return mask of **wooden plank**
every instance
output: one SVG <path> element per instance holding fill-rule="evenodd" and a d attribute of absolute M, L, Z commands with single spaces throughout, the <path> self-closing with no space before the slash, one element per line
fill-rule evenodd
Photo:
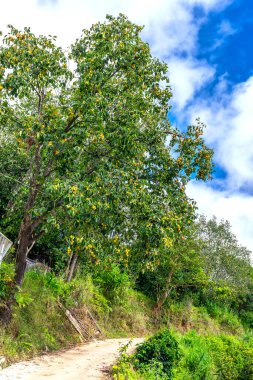
<path fill-rule="evenodd" d="M 89 316 L 93 322 L 97 329 L 100 334 L 103 334 L 95 319 L 91 313 L 88 309 L 86 306 L 86 309 Z"/>
<path fill-rule="evenodd" d="M 78 333 L 79 334 L 82 341 L 83 341 L 83 336 L 82 329 L 79 323 L 76 319 L 71 313 L 68 309 L 67 309 L 60 303 L 58 303 L 59 307 L 63 310 L 66 316 L 72 325 Z"/>

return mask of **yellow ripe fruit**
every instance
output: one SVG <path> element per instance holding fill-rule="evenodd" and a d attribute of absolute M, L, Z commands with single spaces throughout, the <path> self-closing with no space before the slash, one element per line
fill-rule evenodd
<path fill-rule="evenodd" d="M 92 205 L 92 209 L 95 210 L 96 210 L 96 206 L 94 205 Z"/>
<path fill-rule="evenodd" d="M 3 86 L 0 85 L 0 91 L 2 91 L 3 87 Z"/>
<path fill-rule="evenodd" d="M 76 186 L 72 186 L 71 189 L 72 192 L 75 193 L 79 190 L 78 189 Z"/>

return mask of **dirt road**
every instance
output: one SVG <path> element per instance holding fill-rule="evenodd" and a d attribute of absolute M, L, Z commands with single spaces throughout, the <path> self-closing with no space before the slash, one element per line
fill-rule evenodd
<path fill-rule="evenodd" d="M 118 350 L 120 346 L 129 342 L 129 339 L 109 339 L 107 340 L 94 342 L 82 345 L 64 352 L 58 352 L 53 354 L 42 356 L 30 361 L 22 362 L 13 365 L 0 371 L 0 379 L 3 380 L 83 380 L 107 379 L 108 370 L 115 361 L 118 355 Z M 143 339 L 132 339 L 131 347 L 133 347 Z"/>

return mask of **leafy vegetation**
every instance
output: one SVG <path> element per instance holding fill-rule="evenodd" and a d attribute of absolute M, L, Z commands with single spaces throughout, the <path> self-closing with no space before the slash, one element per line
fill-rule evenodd
<path fill-rule="evenodd" d="M 11 322 L 0 328 L 0 353 L 6 357 L 8 363 L 14 361 L 33 356 L 39 353 L 54 350 L 72 345 L 80 342 L 80 337 L 66 317 L 61 305 L 71 310 L 78 310 L 81 316 L 87 314 L 87 310 L 91 313 L 106 336 L 110 337 L 136 335 L 142 335 L 149 331 L 148 318 L 148 301 L 132 289 L 125 285 L 120 302 L 117 297 L 108 299 L 104 297 L 103 290 L 94 282 L 90 276 L 84 277 L 77 276 L 71 283 L 67 283 L 60 278 L 50 273 L 44 273 L 40 270 L 32 270 L 26 273 L 22 288 L 15 295 L 16 303 L 13 309 L 13 316 Z M 84 319 L 87 340 L 91 331 L 90 338 L 96 334 L 96 329 L 90 320 Z"/>
<path fill-rule="evenodd" d="M 179 351 L 177 342 L 171 333 L 167 330 L 165 330 L 156 334 L 152 337 L 142 344 L 138 346 L 136 352 L 134 356 L 134 364 L 135 368 L 139 368 L 143 369 L 146 366 L 151 364 L 152 366 L 157 365 L 160 369 L 163 374 L 164 379 L 172 379 L 172 368 L 176 365 L 179 360 Z"/>
<path fill-rule="evenodd" d="M 159 379 L 190 380 L 223 380 L 227 379 L 240 380 L 252 379 L 253 371 L 253 341 L 246 338 L 239 338 L 234 336 L 221 334 L 217 335 L 209 334 L 205 336 L 199 335 L 194 331 L 182 335 L 178 333 L 173 336 L 168 332 L 158 333 L 137 348 L 137 352 L 131 356 L 121 353 L 121 357 L 117 365 L 113 367 L 113 373 L 114 379 L 137 379 L 141 380 L 148 379 L 152 380 Z M 139 365 L 140 356 L 147 365 Z M 167 348 L 164 350 L 164 343 Z"/>

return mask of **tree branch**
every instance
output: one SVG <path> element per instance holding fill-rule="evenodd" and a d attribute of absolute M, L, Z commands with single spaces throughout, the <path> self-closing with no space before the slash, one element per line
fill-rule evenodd
<path fill-rule="evenodd" d="M 65 128 L 65 133 L 69 132 L 75 122 L 78 118 L 78 115 L 76 115 L 72 117 L 69 121 L 66 127 Z"/>

